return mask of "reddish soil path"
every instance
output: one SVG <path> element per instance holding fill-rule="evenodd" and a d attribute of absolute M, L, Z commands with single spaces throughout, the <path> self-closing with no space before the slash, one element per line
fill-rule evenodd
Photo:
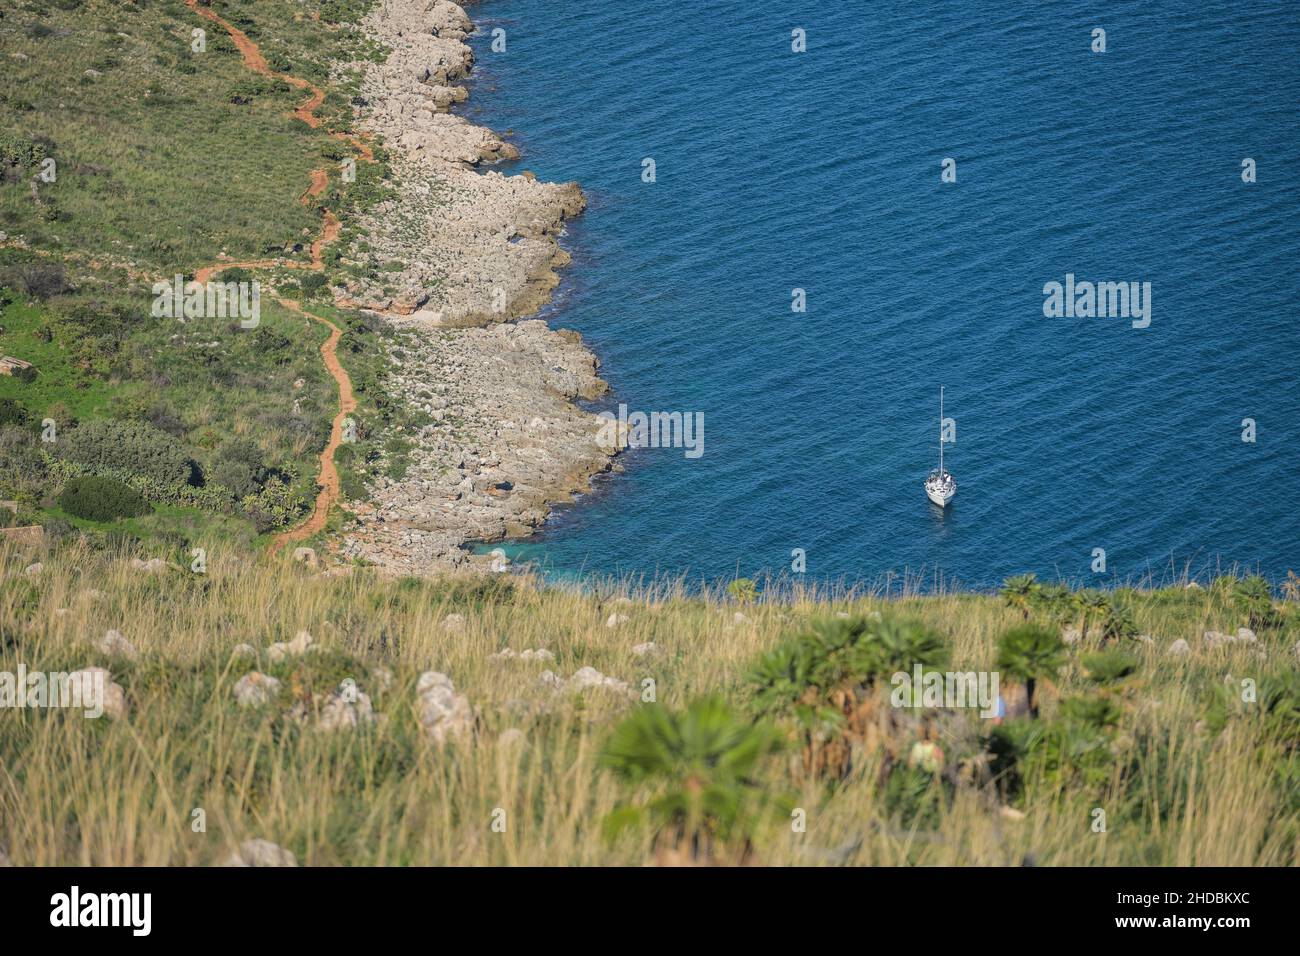
<path fill-rule="evenodd" d="M 302 78 L 272 71 L 257 45 L 241 31 L 223 19 L 209 8 L 201 6 L 197 0 L 186 0 L 187 5 L 200 16 L 218 25 L 227 31 L 240 52 L 246 67 L 256 73 L 281 80 L 298 89 L 311 90 L 309 98 L 294 111 L 294 115 L 313 128 L 319 127 L 319 119 L 313 113 L 325 100 L 325 92 Z"/>
<path fill-rule="evenodd" d="M 337 346 L 344 332 L 330 320 L 304 309 L 297 301 L 275 297 L 281 306 L 310 318 L 328 328 L 331 333 L 320 349 L 324 365 L 337 384 L 339 393 L 339 409 L 333 420 L 330 438 L 320 456 L 319 489 L 312 515 L 299 526 L 276 537 L 271 544 L 272 554 L 288 543 L 305 539 L 324 529 L 331 506 L 340 498 L 340 482 L 334 456 L 342 441 L 344 421 L 356 406 L 350 378 L 337 357 Z M 325 91 L 304 79 L 272 70 L 257 46 L 247 35 L 195 0 L 186 0 L 186 4 L 196 13 L 226 30 L 240 52 L 246 67 L 253 72 L 282 80 L 297 89 L 310 91 L 308 98 L 294 110 L 293 115 L 313 128 L 319 128 L 320 120 L 314 112 L 324 102 Z M 336 240 L 341 231 L 341 223 L 331 211 L 323 210 L 321 231 L 310 247 L 311 263 L 294 262 L 275 259 L 246 262 L 222 262 L 200 268 L 195 275 L 195 282 L 206 283 L 216 273 L 229 268 L 294 268 L 320 271 L 324 268 L 322 257 L 325 246 Z M 309 205 L 329 188 L 328 170 L 319 168 L 311 171 L 311 184 L 298 198 L 303 205 Z M 374 162 L 374 151 L 360 137 L 337 132 L 330 134 L 352 145 L 366 162 Z"/>
<path fill-rule="evenodd" d="M 300 196 L 300 202 L 304 205 L 310 205 L 311 199 L 322 194 L 328 186 L 328 175 L 325 170 L 317 168 L 311 171 L 311 184 L 307 190 Z"/>
<path fill-rule="evenodd" d="M 339 409 L 333 420 L 330 439 L 320 456 L 319 490 L 313 514 L 302 524 L 277 536 L 272 543 L 272 552 L 277 551 L 286 544 L 307 538 L 324 528 L 332 505 L 340 497 L 340 482 L 333 456 L 342 441 L 344 421 L 356 406 L 349 375 L 337 359 L 337 346 L 343 331 L 329 320 L 307 311 L 293 300 L 279 300 L 284 307 L 307 316 L 329 328 L 330 335 L 320 348 L 323 361 L 328 371 L 339 385 Z"/>

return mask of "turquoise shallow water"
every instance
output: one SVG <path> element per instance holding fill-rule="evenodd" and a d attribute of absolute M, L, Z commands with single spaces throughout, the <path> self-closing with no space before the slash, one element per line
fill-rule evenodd
<path fill-rule="evenodd" d="M 1290 2 L 1162 3 L 988 5 L 971 2 L 789 5 L 768 1 L 698 5 L 491 0 L 471 10 L 481 24 L 468 116 L 510 134 L 524 156 L 505 170 L 582 183 L 591 205 L 564 239 L 575 259 L 546 318 L 580 331 L 601 359 L 612 400 L 634 410 L 704 412 L 704 455 L 692 461 L 678 449 L 643 449 L 625 456 L 626 471 L 556 516 L 542 535 L 507 549 L 554 574 L 669 574 L 709 580 L 789 572 L 792 549 L 804 549 L 808 579 L 877 582 L 903 573 L 981 588 L 1019 571 L 1098 583 L 1239 565 L 1278 577 L 1300 565 L 1297 489 L 1300 203 L 1300 7 Z M 1083 280 L 1151 282 L 1151 325 L 1136 330 L 1126 318 L 1045 318 L 1043 286 L 1070 273 Z M 935 461 L 939 384 L 958 437 L 945 454 L 961 490 L 946 514 L 927 503 L 920 484 Z M 791 53 L 791 28 L 807 30 L 807 53 Z M 1107 30 L 1107 53 L 1090 52 L 1092 28 Z M 957 183 L 940 182 L 943 158 L 957 159 Z M 807 289 L 807 313 L 791 312 L 793 287 Z M 1255 159 L 1259 182 L 1242 183 L 1241 161 Z M 506 53 L 489 50 L 494 27 L 506 30 Z M 1094 548 L 1106 549 L 1107 573 L 1092 573 Z M 1256 420 L 1257 441 L 1242 442 L 1242 419 Z M 657 182 L 642 182 L 643 158 L 655 159 Z"/>

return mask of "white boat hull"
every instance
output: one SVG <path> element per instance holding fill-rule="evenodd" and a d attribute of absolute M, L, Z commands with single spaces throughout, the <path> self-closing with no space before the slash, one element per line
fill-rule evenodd
<path fill-rule="evenodd" d="M 927 487 L 926 492 L 930 501 L 941 507 L 946 507 L 949 502 L 955 497 L 955 490 L 945 492 L 935 489 Z"/>

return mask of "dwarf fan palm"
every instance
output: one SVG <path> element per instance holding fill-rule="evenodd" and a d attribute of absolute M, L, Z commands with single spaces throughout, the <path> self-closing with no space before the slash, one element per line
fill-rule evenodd
<path fill-rule="evenodd" d="M 1029 619 L 1039 588 L 1034 574 L 1030 573 L 1007 578 L 1004 582 L 1001 590 L 1001 594 L 1007 606 L 1020 610 L 1025 620 Z"/>
<path fill-rule="evenodd" d="M 713 697 L 694 700 L 684 712 L 674 712 L 656 704 L 643 707 L 616 727 L 602 752 L 601 763 L 631 784 L 648 789 L 651 795 L 645 803 L 620 806 L 605 821 L 610 833 L 644 821 L 654 827 L 656 848 L 661 858 L 708 862 L 721 859 L 725 850 L 733 850 L 735 859 L 746 857 L 757 816 L 771 803 L 754 778 L 761 762 L 780 745 L 776 731 L 766 722 L 755 723 L 735 715 L 723 700 Z"/>
<path fill-rule="evenodd" d="M 1065 660 L 1065 645 L 1059 636 L 1052 630 L 1035 625 L 1026 624 L 1013 628 L 1004 634 L 999 643 L 997 665 L 1000 671 L 1025 684 L 1028 705 L 1031 716 L 1038 717 L 1038 707 L 1034 696 L 1038 680 L 1054 678 Z"/>
<path fill-rule="evenodd" d="M 1255 575 L 1238 582 L 1235 588 L 1235 601 L 1239 609 L 1246 614 L 1249 626 L 1254 629 L 1270 627 L 1276 623 L 1277 615 L 1272 603 L 1271 587 L 1266 579 L 1261 576 Z"/>
<path fill-rule="evenodd" d="M 1106 595 L 1099 591 L 1092 589 L 1088 589 L 1077 592 L 1074 597 L 1075 605 L 1081 613 L 1080 640 L 1086 640 L 1089 622 L 1094 619 L 1104 616 L 1110 608 L 1110 602 Z"/>

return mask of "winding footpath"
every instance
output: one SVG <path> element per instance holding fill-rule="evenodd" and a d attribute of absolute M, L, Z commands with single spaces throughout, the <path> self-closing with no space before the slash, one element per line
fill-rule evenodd
<path fill-rule="evenodd" d="M 339 408 L 332 422 L 330 438 L 320 455 L 319 488 L 313 512 L 302 524 L 277 536 L 270 547 L 273 554 L 289 543 L 306 539 L 324 529 L 331 508 L 342 492 L 334 454 L 343 440 L 343 423 L 356 407 L 351 381 L 337 356 L 337 347 L 344 331 L 328 319 L 309 311 L 296 301 L 275 296 L 276 302 L 282 307 L 305 316 L 327 327 L 330 333 L 319 349 L 325 367 L 338 386 Z M 201 17 L 223 28 L 231 37 L 249 70 L 264 76 L 282 80 L 297 89 L 308 91 L 308 98 L 294 110 L 293 115 L 315 129 L 321 124 L 314 111 L 325 101 L 325 91 L 304 79 L 272 70 L 257 46 L 247 35 L 195 0 L 186 0 L 186 4 Z M 276 259 L 242 262 L 220 262 L 197 270 L 194 281 L 205 284 L 218 272 L 232 268 L 302 268 L 320 272 L 324 268 L 322 256 L 325 246 L 336 240 L 341 230 L 341 222 L 328 210 L 324 210 L 320 235 L 311 243 L 309 264 Z M 325 168 L 311 170 L 311 183 L 298 199 L 307 206 L 328 188 L 329 178 Z M 373 151 L 360 138 L 336 132 L 333 136 L 352 145 L 365 161 L 374 161 Z"/>

